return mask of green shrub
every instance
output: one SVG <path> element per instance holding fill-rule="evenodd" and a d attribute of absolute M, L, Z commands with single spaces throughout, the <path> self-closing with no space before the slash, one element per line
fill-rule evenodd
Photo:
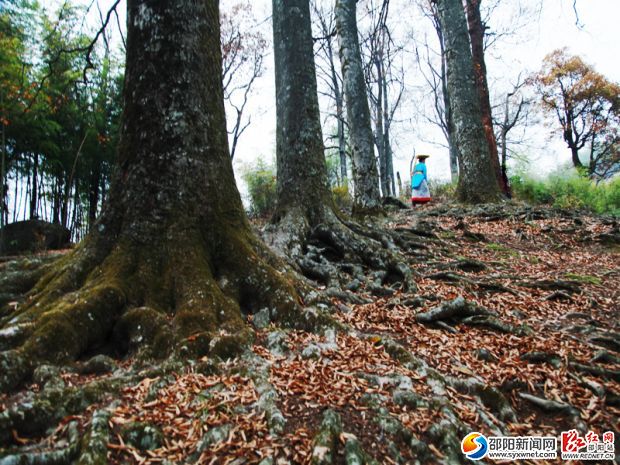
<path fill-rule="evenodd" d="M 347 183 L 342 185 L 332 187 L 332 193 L 334 201 L 339 208 L 344 211 L 350 211 L 352 207 L 353 200 L 349 192 Z"/>
<path fill-rule="evenodd" d="M 596 183 L 585 177 L 576 175 L 570 176 L 552 175 L 544 180 L 537 180 L 524 175 L 518 175 L 511 178 L 511 184 L 514 197 L 532 204 L 548 204 L 558 208 L 587 209 L 597 213 L 605 213 L 620 216 L 620 178 Z"/>
<path fill-rule="evenodd" d="M 456 198 L 456 192 L 457 182 L 448 182 L 442 181 L 430 180 L 428 183 L 431 196 L 434 200 L 451 200 Z"/>
<path fill-rule="evenodd" d="M 270 215 L 274 211 L 277 197 L 276 190 L 276 170 L 273 163 L 267 163 L 260 158 L 252 164 L 245 167 L 242 174 L 242 177 L 247 186 L 250 199 L 250 215 L 254 216 L 263 217 Z"/>

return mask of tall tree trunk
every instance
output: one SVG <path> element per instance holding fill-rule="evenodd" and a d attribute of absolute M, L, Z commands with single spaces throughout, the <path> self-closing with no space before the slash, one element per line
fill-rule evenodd
<path fill-rule="evenodd" d="M 377 100 L 373 102 L 374 106 L 375 122 L 375 133 L 374 138 L 377 149 L 379 162 L 379 172 L 381 192 L 384 197 L 389 196 L 387 160 L 385 150 L 383 100 L 383 73 L 382 64 L 380 56 L 375 56 L 374 60 L 374 64 L 377 74 Z"/>
<path fill-rule="evenodd" d="M 61 173 L 57 176 L 56 176 L 52 190 L 53 194 L 52 209 L 52 223 L 56 224 L 60 224 L 60 214 L 62 198 L 61 192 L 62 186 L 62 182 L 65 176 Z"/>
<path fill-rule="evenodd" d="M 37 153 L 33 154 L 32 179 L 32 184 L 31 189 L 29 217 L 30 219 L 34 219 L 37 217 L 38 203 L 38 166 L 39 158 Z"/>
<path fill-rule="evenodd" d="M 64 192 L 59 187 L 59 194 L 62 200 L 61 203 L 61 225 L 68 228 L 69 226 L 69 206 L 71 190 L 73 186 L 73 181 L 72 176 L 65 176 L 64 183 Z"/>
<path fill-rule="evenodd" d="M 301 271 L 308 277 L 332 285 L 345 284 L 348 278 L 331 265 L 326 266 L 327 260 L 332 261 L 344 260 L 348 263 L 361 263 L 372 268 L 385 270 L 401 277 L 404 287 L 408 288 L 410 281 L 410 270 L 383 248 L 379 240 L 386 240 L 382 233 L 377 233 L 349 220 L 336 209 L 328 184 L 321 129 L 313 51 L 309 0 L 273 0 L 273 21 L 276 82 L 278 193 L 278 204 L 272 221 L 276 224 L 267 231 L 272 242 L 277 248 L 296 261 Z M 360 94 L 366 100 L 366 92 Z M 373 144 L 371 132 L 369 142 Z"/>
<path fill-rule="evenodd" d="M 277 175 L 277 206 L 273 220 L 284 228 L 288 228 L 288 240 L 295 242 L 303 240 L 311 227 L 324 221 L 326 206 L 333 204 L 328 184 L 317 92 L 317 84 L 314 64 L 309 5 L 308 0 L 273 0 L 273 26 L 275 65 L 277 126 L 276 137 Z M 286 248 L 294 247 L 297 255 L 302 250 L 289 243 Z"/>
<path fill-rule="evenodd" d="M 88 198 L 89 203 L 88 206 L 88 222 L 89 226 L 95 223 L 98 207 L 100 190 L 101 176 L 101 168 L 99 164 L 95 163 L 90 175 Z"/>
<path fill-rule="evenodd" d="M 509 101 L 511 94 L 507 94 L 505 101 L 504 116 L 504 120 L 501 129 L 500 138 L 501 136 L 501 170 L 503 178 L 508 179 L 507 172 L 507 135 L 514 122 L 511 126 L 509 111 Z M 515 117 L 515 122 L 517 121 Z"/>
<path fill-rule="evenodd" d="M 490 97 L 487 79 L 487 73 L 484 55 L 484 42 L 485 26 L 482 21 L 480 10 L 480 6 L 481 0 L 466 0 L 466 10 L 468 23 L 476 85 L 478 92 L 482 117 L 482 123 L 489 148 L 492 163 L 501 188 L 505 195 L 510 195 L 510 190 L 506 179 L 503 175 L 500 167 L 497 144 L 493 126 L 492 113 L 490 102 Z"/>
<path fill-rule="evenodd" d="M 350 144 L 353 152 L 353 175 L 355 187 L 354 204 L 354 210 L 361 213 L 375 211 L 379 209 L 381 205 L 380 201 L 379 182 L 373 147 L 373 136 L 365 82 L 363 74 L 356 18 L 356 0 L 337 0 L 335 9 L 336 27 L 338 32 L 343 81 L 349 127 Z"/>
<path fill-rule="evenodd" d="M 483 126 L 478 94 L 475 83 L 475 77 L 465 15 L 461 0 L 437 0 L 438 12 L 445 40 L 447 86 L 457 145 L 460 156 L 459 165 L 459 181 L 457 191 L 460 200 L 474 203 L 498 200 L 501 196 L 501 191 L 491 157 Z"/>
<path fill-rule="evenodd" d="M 37 284 L 28 301 L 0 321 L 0 325 L 28 326 L 29 337 L 12 351 L 0 353 L 0 390 L 15 386 L 43 361 L 59 363 L 101 346 L 111 334 L 117 351 L 140 350 L 152 355 L 163 355 L 180 346 L 191 355 L 209 352 L 226 356 L 249 342 L 242 314 L 268 308 L 272 318 L 295 321 L 298 297 L 285 273 L 285 267 L 252 232 L 237 189 L 229 154 L 223 100 L 218 1 L 214 0 L 128 0 L 127 55 L 124 92 L 125 104 L 122 120 L 118 162 L 107 203 L 98 222 L 84 242 Z"/>
<path fill-rule="evenodd" d="M 385 72 L 383 72 L 381 86 L 382 84 L 383 106 L 383 124 L 384 128 L 383 133 L 383 140 L 384 154 L 386 161 L 387 180 L 388 190 L 388 195 L 395 196 L 395 183 L 393 167 L 393 153 L 391 147 L 389 132 L 390 133 L 391 122 L 390 109 L 388 103 L 388 92 L 387 77 Z"/>

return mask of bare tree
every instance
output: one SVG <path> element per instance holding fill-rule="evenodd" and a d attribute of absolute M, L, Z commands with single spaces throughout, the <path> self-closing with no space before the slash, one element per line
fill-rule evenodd
<path fill-rule="evenodd" d="M 344 183 L 347 178 L 347 159 L 345 130 L 346 122 L 346 115 L 344 109 L 344 101 L 342 77 L 339 68 L 337 53 L 335 17 L 333 8 L 328 8 L 314 0 L 311 4 L 315 28 L 320 35 L 313 40 L 318 46 L 315 52 L 315 62 L 317 77 L 327 88 L 328 92 L 323 94 L 334 101 L 335 109 L 335 117 L 337 125 L 337 145 L 339 157 L 340 177 Z"/>
<path fill-rule="evenodd" d="M 503 116 L 501 120 L 494 120 L 494 124 L 498 131 L 498 137 L 500 141 L 501 153 L 501 169 L 503 178 L 508 179 L 507 170 L 507 161 L 509 157 L 508 143 L 517 143 L 514 141 L 510 141 L 508 137 L 509 133 L 516 127 L 520 125 L 526 125 L 529 118 L 531 101 L 523 95 L 522 90 L 526 82 L 519 77 L 516 83 L 509 92 L 505 93 L 503 104 Z"/>
<path fill-rule="evenodd" d="M 262 74 L 264 69 L 263 62 L 267 47 L 267 42 L 262 33 L 256 29 L 256 21 L 249 1 L 235 3 L 227 11 L 222 11 L 220 15 L 221 31 L 221 45 L 223 61 L 222 74 L 225 103 L 227 107 L 228 128 L 231 158 L 234 158 L 239 138 L 251 123 L 251 117 L 244 118 L 244 111 L 249 100 L 254 83 Z"/>
<path fill-rule="evenodd" d="M 384 196 L 395 195 L 395 185 L 392 148 L 390 141 L 390 131 L 394 116 L 401 102 L 405 88 L 403 67 L 397 65 L 403 47 L 395 44 L 388 20 L 390 9 L 390 0 L 382 0 L 378 3 L 372 0 L 366 4 L 366 15 L 368 27 L 362 35 L 361 47 L 365 68 L 365 77 L 370 103 L 373 109 L 371 113 L 375 128 L 374 139 L 379 157 L 381 187 Z"/>
<path fill-rule="evenodd" d="M 424 42 L 424 56 L 416 47 L 416 59 L 422 76 L 431 92 L 433 114 L 429 116 L 425 112 L 423 117 L 430 123 L 439 127 L 444 135 L 449 152 L 451 180 L 456 183 L 458 176 L 458 152 L 456 143 L 447 87 L 446 57 L 443 33 L 439 19 L 436 4 L 432 2 L 425 2 L 421 5 L 423 14 L 431 20 L 435 32 L 437 36 L 439 47 L 438 51 L 432 50 L 427 41 Z"/>
<path fill-rule="evenodd" d="M 356 13 L 356 0 L 336 0 L 336 25 L 338 33 L 343 80 L 349 126 L 350 141 L 353 153 L 353 172 L 355 184 L 354 209 L 358 212 L 369 212 L 380 208 L 380 196 L 377 171 L 374 153 L 370 113 L 360 51 Z"/>

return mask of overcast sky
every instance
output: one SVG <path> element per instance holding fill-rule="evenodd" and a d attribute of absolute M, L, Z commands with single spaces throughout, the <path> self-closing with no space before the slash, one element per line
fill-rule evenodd
<path fill-rule="evenodd" d="M 503 0 L 488 22 L 489 32 L 494 33 L 519 26 L 518 33 L 499 40 L 487 54 L 487 64 L 491 93 L 499 100 L 517 79 L 540 68 L 543 56 L 558 48 L 567 47 L 570 53 L 579 55 L 610 79 L 620 83 L 620 62 L 618 54 L 618 20 L 620 16 L 620 0 L 577 0 L 577 9 L 581 26 L 577 28 L 573 0 Z M 408 174 L 408 165 L 414 146 L 418 153 L 431 153 L 428 163 L 430 177 L 436 179 L 449 179 L 448 150 L 441 146 L 444 142 L 440 133 L 425 122 L 421 115 L 431 112 L 428 100 L 424 98 L 428 91 L 420 77 L 413 50 L 427 38 L 430 44 L 435 46 L 436 40 L 429 21 L 421 16 L 414 0 L 392 0 L 390 20 L 397 37 L 407 49 L 402 58 L 406 73 L 407 90 L 392 138 L 395 156 L 395 170 L 400 171 L 404 179 Z M 269 49 L 264 75 L 257 81 L 248 110 L 252 117 L 252 124 L 240 139 L 234 164 L 237 174 L 242 166 L 260 156 L 270 159 L 275 155 L 275 96 L 273 66 L 273 55 Z M 569 152 L 562 142 L 558 132 L 552 137 L 552 126 L 540 124 L 528 131 L 528 143 L 516 148 L 528 156 L 536 166 L 536 172 L 548 172 L 556 166 L 569 161 Z M 252 4 L 257 21 L 257 28 L 271 41 L 271 0 L 253 0 Z M 531 10 L 529 15 L 520 17 L 515 13 L 518 6 L 526 8 L 543 3 L 542 10 Z M 99 0 L 101 9 L 105 12 L 113 0 Z M 226 9 L 238 0 L 221 0 L 221 8 Z M 321 99 L 322 110 L 327 110 L 328 100 Z"/>

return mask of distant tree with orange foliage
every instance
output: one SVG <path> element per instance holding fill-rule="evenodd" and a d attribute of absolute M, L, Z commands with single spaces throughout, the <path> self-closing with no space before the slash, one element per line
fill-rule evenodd
<path fill-rule="evenodd" d="M 530 81 L 540 96 L 543 109 L 547 112 L 556 116 L 561 128 L 563 137 L 571 151 L 573 165 L 580 171 L 593 178 L 607 178 L 620 170 L 620 85 L 609 80 L 596 71 L 579 57 L 568 54 L 567 49 L 559 49 L 546 56 L 541 70 Z M 588 151 L 588 162 L 584 163 L 580 154 L 581 149 Z"/>

